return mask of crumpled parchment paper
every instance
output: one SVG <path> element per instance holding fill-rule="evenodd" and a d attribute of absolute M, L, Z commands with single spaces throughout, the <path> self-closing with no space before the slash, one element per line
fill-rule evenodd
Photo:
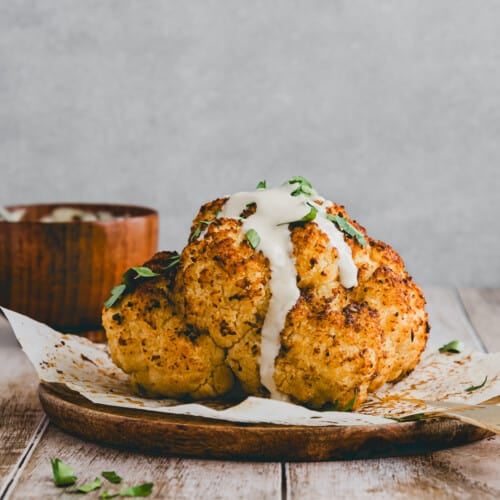
<path fill-rule="evenodd" d="M 396 420 L 418 418 L 428 415 L 441 415 L 450 416 L 488 429 L 494 432 L 500 432 L 500 408 L 498 401 L 500 394 L 500 353 L 489 353 L 469 352 L 457 354 L 425 353 L 417 368 L 406 378 L 395 384 L 388 384 L 375 393 L 355 412 L 315 411 L 290 403 L 251 396 L 240 403 L 232 406 L 215 402 L 184 403 L 170 399 L 149 399 L 138 397 L 131 390 L 127 376 L 113 364 L 105 345 L 93 343 L 85 338 L 70 334 L 62 334 L 41 323 L 6 308 L 0 308 L 4 313 L 24 351 L 37 371 L 41 382 L 63 384 L 96 404 L 138 409 L 169 414 L 186 415 L 243 423 L 260 423 L 319 426 L 330 425 L 344 426 L 393 424 Z"/>

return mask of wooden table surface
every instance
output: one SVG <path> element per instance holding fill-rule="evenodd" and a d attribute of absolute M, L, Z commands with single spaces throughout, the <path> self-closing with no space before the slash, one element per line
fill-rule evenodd
<path fill-rule="evenodd" d="M 76 496 L 54 486 L 49 458 L 59 458 L 74 468 L 80 482 L 91 481 L 104 470 L 114 470 L 130 484 L 138 484 L 149 481 L 154 483 L 152 498 L 181 499 L 251 499 L 392 498 L 424 498 L 500 499 L 500 440 L 498 436 L 463 446 L 413 456 L 360 460 L 307 463 L 261 463 L 156 457 L 130 452 L 119 451 L 83 441 L 65 434 L 49 423 L 38 402 L 38 380 L 32 367 L 19 347 L 6 322 L 0 318 L 0 498 L 20 499 L 39 498 L 66 498 L 74 500 Z M 450 340 L 459 339 L 472 348 L 483 351 L 500 351 L 500 289 L 455 289 L 428 287 L 425 290 L 432 329 L 429 347 L 436 348 Z M 91 492 L 85 498 L 98 498 L 99 492 Z"/>

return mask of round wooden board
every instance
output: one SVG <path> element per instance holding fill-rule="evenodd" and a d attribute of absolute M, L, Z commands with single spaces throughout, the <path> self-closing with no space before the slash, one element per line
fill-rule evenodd
<path fill-rule="evenodd" d="M 433 419 L 383 425 L 338 427 L 334 426 L 318 427 L 259 424 L 240 424 L 186 416 L 170 416 L 164 414 L 119 408 L 94 404 L 63 386 L 55 385 L 41 385 L 39 391 L 42 406 L 52 422 L 63 430 L 71 434 L 96 443 L 153 454 L 238 460 L 281 461 L 313 461 L 405 455 L 434 450 L 475 441 L 491 435 L 488 431 L 451 419 Z"/>

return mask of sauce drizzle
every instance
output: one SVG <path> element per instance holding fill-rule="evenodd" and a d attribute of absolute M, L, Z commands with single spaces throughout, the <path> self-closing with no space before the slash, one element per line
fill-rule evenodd
<path fill-rule="evenodd" d="M 281 347 L 280 334 L 284 327 L 287 315 L 300 297 L 300 292 L 297 286 L 295 262 L 288 223 L 300 220 L 310 212 L 312 204 L 318 211 L 314 223 L 327 235 L 331 246 L 337 248 L 339 255 L 340 282 L 344 287 L 349 288 L 357 285 L 357 268 L 352 258 L 351 250 L 345 241 L 343 233 L 330 221 L 325 218 L 325 203 L 316 203 L 324 200 L 316 195 L 310 198 L 302 194 L 291 196 L 296 186 L 286 183 L 276 188 L 237 193 L 229 197 L 218 217 L 242 220 L 242 230 L 245 234 L 252 229 L 258 233 L 260 240 L 257 247 L 269 260 L 271 272 L 270 290 L 271 298 L 261 334 L 260 380 L 269 391 L 272 399 L 288 400 L 286 396 L 278 391 L 273 377 L 275 361 Z M 240 214 L 252 203 L 256 203 L 256 211 L 247 218 L 241 219 Z"/>

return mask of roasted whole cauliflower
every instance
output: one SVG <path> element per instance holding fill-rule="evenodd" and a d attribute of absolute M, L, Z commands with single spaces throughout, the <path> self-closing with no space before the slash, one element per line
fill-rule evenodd
<path fill-rule="evenodd" d="M 415 368 L 426 345 L 429 329 L 423 294 L 408 274 L 401 258 L 389 245 L 370 238 L 363 227 L 350 218 L 343 207 L 320 197 L 304 177 L 295 177 L 278 188 L 268 189 L 261 183 L 258 189 L 215 200 L 202 206 L 192 225 L 189 241 L 181 253 L 160 252 L 142 266 L 128 271 L 103 312 L 103 320 L 113 361 L 129 375 L 138 393 L 150 396 L 197 400 L 237 393 L 288 400 L 314 408 L 355 409 L 366 400 L 367 394 L 385 383 L 402 378 Z"/>

